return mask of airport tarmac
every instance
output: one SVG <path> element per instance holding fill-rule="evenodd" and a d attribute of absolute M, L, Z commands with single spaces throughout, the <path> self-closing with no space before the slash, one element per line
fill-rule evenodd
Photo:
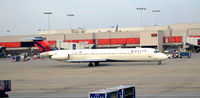
<path fill-rule="evenodd" d="M 53 98 L 57 97 L 62 98 L 88 98 L 88 92 L 112 87 L 125 84 L 132 84 L 136 86 L 136 98 L 200 98 L 200 54 L 193 54 L 192 58 L 172 59 L 167 60 L 162 62 L 162 65 L 157 65 L 157 62 L 125 62 L 99 63 L 103 66 L 94 67 L 90 67 L 85 63 L 76 64 L 70 63 L 60 62 L 47 59 L 43 60 L 33 60 L 26 62 L 10 62 L 10 58 L 0 58 L 0 80 L 12 80 L 12 91 L 8 93 L 11 98 L 39 97 L 42 98 Z"/>

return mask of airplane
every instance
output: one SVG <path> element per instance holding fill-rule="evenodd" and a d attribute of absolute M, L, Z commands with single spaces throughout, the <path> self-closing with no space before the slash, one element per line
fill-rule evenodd
<path fill-rule="evenodd" d="M 90 67 L 95 66 L 99 66 L 99 63 L 102 62 L 158 62 L 158 65 L 161 65 L 161 61 L 165 60 L 169 57 L 165 54 L 160 52 L 159 50 L 151 48 L 127 48 L 109 49 L 86 49 L 68 50 L 57 50 L 50 45 L 43 37 L 35 37 L 32 39 L 34 43 L 39 49 L 41 51 L 40 56 L 41 56 L 52 59 L 52 60 L 68 62 L 69 63 L 88 63 L 89 68 Z"/>

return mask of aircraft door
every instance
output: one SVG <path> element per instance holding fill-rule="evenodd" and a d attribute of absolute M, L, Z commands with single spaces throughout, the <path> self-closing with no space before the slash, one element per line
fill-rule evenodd
<path fill-rule="evenodd" d="M 148 60 L 150 60 L 154 58 L 154 53 L 150 53 L 152 52 L 148 53 L 147 52 L 147 56 Z"/>
<path fill-rule="evenodd" d="M 70 54 L 67 54 L 68 59 L 70 59 Z"/>

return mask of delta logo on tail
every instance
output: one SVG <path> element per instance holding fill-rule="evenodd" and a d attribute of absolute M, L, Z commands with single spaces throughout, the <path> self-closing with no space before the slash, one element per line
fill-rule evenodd
<path fill-rule="evenodd" d="M 47 42 L 45 38 L 41 37 L 35 37 L 32 39 L 36 47 L 37 46 L 41 52 L 44 52 L 56 50 L 55 48 L 51 46 L 49 42 Z"/>

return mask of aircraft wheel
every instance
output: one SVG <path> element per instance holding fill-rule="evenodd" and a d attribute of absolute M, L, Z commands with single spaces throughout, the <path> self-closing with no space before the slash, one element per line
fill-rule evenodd
<path fill-rule="evenodd" d="M 88 67 L 93 67 L 93 63 L 91 62 L 89 62 Z"/>
<path fill-rule="evenodd" d="M 99 66 L 99 62 L 95 62 L 95 64 L 94 62 L 95 66 Z"/>
<path fill-rule="evenodd" d="M 5 94 L 4 98 L 5 97 L 9 97 L 8 94 Z"/>
<path fill-rule="evenodd" d="M 162 64 L 161 61 L 158 61 L 158 65 L 161 65 Z"/>

